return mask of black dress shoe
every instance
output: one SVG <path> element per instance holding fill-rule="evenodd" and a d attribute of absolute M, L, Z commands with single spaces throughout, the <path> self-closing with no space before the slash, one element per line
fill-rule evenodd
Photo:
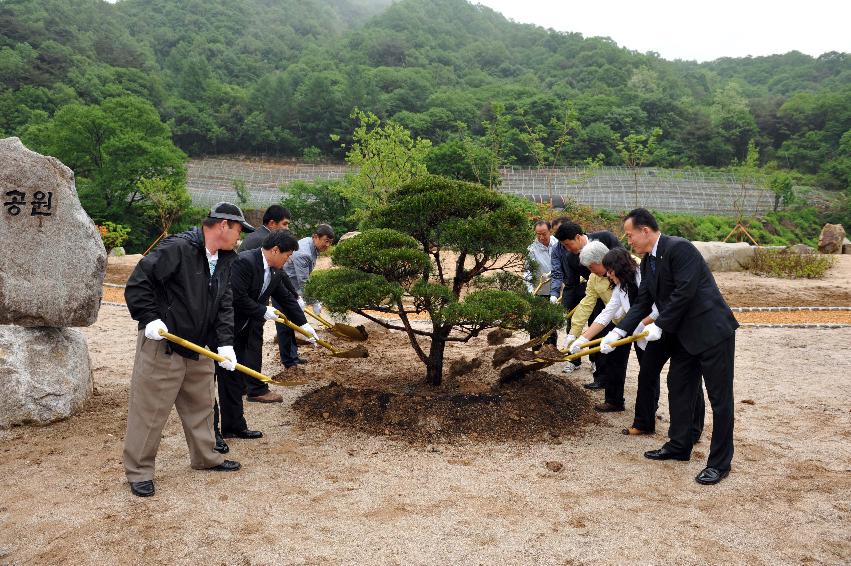
<path fill-rule="evenodd" d="M 308 361 L 299 357 L 299 358 L 296 359 L 295 363 L 299 365 L 304 365 L 309 363 Z"/>
<path fill-rule="evenodd" d="M 604 389 L 604 387 L 603 383 L 596 381 L 594 381 L 590 383 L 583 384 L 583 387 L 590 390 L 597 390 Z"/>
<path fill-rule="evenodd" d="M 677 454 L 664 447 L 657 450 L 648 451 L 644 453 L 645 457 L 652 460 L 665 460 L 690 461 L 690 455 L 685 456 Z"/>
<path fill-rule="evenodd" d="M 221 464 L 207 469 L 213 471 L 221 471 L 228 472 L 240 470 L 241 466 L 239 462 L 228 460 L 224 460 Z"/>
<path fill-rule="evenodd" d="M 145 480 L 147 481 L 130 482 L 130 486 L 132 494 L 139 497 L 148 497 L 154 495 L 155 489 L 153 480 Z"/>
<path fill-rule="evenodd" d="M 713 485 L 718 483 L 729 474 L 729 470 L 723 472 L 715 468 L 707 467 L 698 474 L 695 478 L 696 482 L 703 485 Z"/>
<path fill-rule="evenodd" d="M 217 432 L 215 435 L 215 441 L 214 450 L 222 454 L 225 454 L 229 452 L 229 447 L 221 435 Z"/>
<path fill-rule="evenodd" d="M 257 431 L 245 429 L 245 430 L 233 432 L 225 432 L 223 436 L 227 438 L 256 439 L 264 437 L 262 431 Z"/>

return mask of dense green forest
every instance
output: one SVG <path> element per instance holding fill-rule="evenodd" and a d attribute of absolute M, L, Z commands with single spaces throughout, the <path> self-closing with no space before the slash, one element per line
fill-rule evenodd
<path fill-rule="evenodd" d="M 707 63 L 662 60 L 657 54 L 632 52 L 605 38 L 590 38 L 512 22 L 490 9 L 460 0 L 173 0 L 119 0 L 115 5 L 98 0 L 0 0 L 0 136 L 16 135 L 38 150 L 59 152 L 70 143 L 90 146 L 61 156 L 82 178 L 92 178 L 103 165 L 102 154 L 127 155 L 118 139 L 159 148 L 153 164 L 137 175 L 181 179 L 180 162 L 187 155 L 238 153 L 342 158 L 354 132 L 353 108 L 360 108 L 402 125 L 415 136 L 431 140 L 435 154 L 450 158 L 464 140 L 482 140 L 479 145 L 496 152 L 501 162 L 519 164 L 578 163 L 594 157 L 606 164 L 624 164 L 630 140 L 653 139 L 655 146 L 642 165 L 726 168 L 746 161 L 749 143 L 756 143 L 759 165 L 793 174 L 794 182 L 847 193 L 851 184 L 851 58 L 845 53 L 827 53 L 815 58 L 797 52 L 757 58 L 722 59 Z M 95 122 L 102 133 L 97 143 L 76 139 L 64 130 Z M 172 140 L 165 149 L 151 139 Z"/>

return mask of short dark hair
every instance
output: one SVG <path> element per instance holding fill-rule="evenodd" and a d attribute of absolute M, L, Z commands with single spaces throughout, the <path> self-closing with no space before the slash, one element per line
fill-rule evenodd
<path fill-rule="evenodd" d="M 552 218 L 551 225 L 553 226 L 560 225 L 570 221 L 569 217 L 564 216 L 560 216 L 553 219 Z"/>
<path fill-rule="evenodd" d="M 336 237 L 333 228 L 328 224 L 320 224 L 316 226 L 313 234 L 319 236 L 325 236 L 331 238 L 332 240 Z"/>
<path fill-rule="evenodd" d="M 573 240 L 577 236 L 585 233 L 579 225 L 570 221 L 566 221 L 560 225 L 556 232 L 555 236 L 558 241 Z"/>
<path fill-rule="evenodd" d="M 535 228 L 540 225 L 545 225 L 549 231 L 552 227 L 551 223 L 546 220 L 542 219 L 537 221 L 536 221 L 534 225 Z"/>
<path fill-rule="evenodd" d="M 263 216 L 262 223 L 266 226 L 270 221 L 279 222 L 284 219 L 291 219 L 291 212 L 286 208 L 278 204 L 272 205 L 267 208 Z"/>
<path fill-rule="evenodd" d="M 648 210 L 644 208 L 636 208 L 631 211 L 624 217 L 623 221 L 631 220 L 634 227 L 641 227 L 645 226 L 654 231 L 659 231 L 658 223 L 652 213 Z"/>
<path fill-rule="evenodd" d="M 272 232 L 265 237 L 262 244 L 262 248 L 266 250 L 270 250 L 276 246 L 281 252 L 295 251 L 299 248 L 297 239 L 292 234 L 289 230 L 280 230 Z"/>

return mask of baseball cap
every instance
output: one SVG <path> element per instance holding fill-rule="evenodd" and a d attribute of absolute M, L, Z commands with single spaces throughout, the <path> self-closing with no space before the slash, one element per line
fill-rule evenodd
<path fill-rule="evenodd" d="M 244 231 L 248 233 L 252 232 L 256 229 L 246 222 L 242 210 L 237 206 L 227 202 L 221 202 L 214 205 L 209 213 L 209 217 L 239 222 L 242 226 Z"/>

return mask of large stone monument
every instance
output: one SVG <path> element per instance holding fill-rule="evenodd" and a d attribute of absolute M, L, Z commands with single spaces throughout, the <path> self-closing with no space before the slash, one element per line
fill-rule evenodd
<path fill-rule="evenodd" d="M 16 138 L 0 139 L 0 309 L 0 330 L 0 427 L 26 423 L 45 424 L 68 416 L 88 398 L 92 389 L 92 376 L 87 347 L 83 333 L 66 327 L 92 325 L 99 311 L 106 261 L 106 252 L 97 229 L 80 204 L 75 187 L 73 172 L 56 159 L 30 151 Z"/>

